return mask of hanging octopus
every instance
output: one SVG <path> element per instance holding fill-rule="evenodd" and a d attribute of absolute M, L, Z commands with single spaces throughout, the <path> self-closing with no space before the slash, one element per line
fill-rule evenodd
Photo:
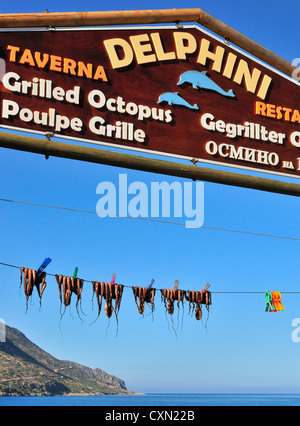
<path fill-rule="evenodd" d="M 77 297 L 77 300 L 76 307 L 78 315 L 80 316 L 79 313 L 78 307 L 79 303 L 81 300 L 81 295 L 82 293 L 84 280 L 78 278 L 74 279 L 75 278 L 71 277 L 60 275 L 56 275 L 56 279 L 58 286 L 59 292 L 59 296 L 62 306 L 62 302 L 64 304 L 65 308 L 71 304 L 71 297 L 73 292 Z"/>
<path fill-rule="evenodd" d="M 112 318 L 111 317 L 114 311 L 118 322 L 118 314 L 120 307 L 124 286 L 120 284 L 116 284 L 112 285 L 108 283 L 93 281 L 93 298 L 96 293 L 98 308 L 98 315 L 96 319 L 100 316 L 103 299 L 104 298 L 106 302 L 105 308 L 105 312 L 108 318 Z M 113 308 L 113 300 L 115 300 L 115 304 Z"/>
<path fill-rule="evenodd" d="M 22 267 L 21 269 L 20 280 L 20 288 L 22 284 L 23 281 L 24 285 L 24 290 L 26 298 L 26 309 L 28 309 L 28 301 L 30 296 L 32 296 L 33 290 L 35 286 L 37 289 L 40 300 L 40 304 L 41 302 L 42 296 L 47 284 L 45 280 L 46 278 L 46 274 L 45 272 L 41 273 L 38 277 L 36 274 L 36 270 Z"/>
<path fill-rule="evenodd" d="M 138 308 L 138 312 L 142 315 L 144 314 L 145 310 L 145 303 L 150 304 L 151 304 L 151 312 L 153 313 L 155 308 L 154 301 L 156 290 L 155 288 L 151 288 L 149 289 L 146 287 L 139 287 L 135 286 L 137 287 L 132 287 L 135 300 L 136 304 Z"/>
<path fill-rule="evenodd" d="M 185 291 L 176 289 L 164 289 L 162 290 L 161 291 L 162 300 L 164 303 L 165 307 L 167 311 L 170 315 L 173 315 L 174 311 L 174 302 L 177 301 L 177 305 L 179 309 L 180 304 L 181 302 L 183 306 L 183 303 L 185 295 Z"/>
<path fill-rule="evenodd" d="M 202 316 L 202 305 L 205 304 L 208 311 L 211 304 L 211 293 L 208 291 L 191 291 L 189 290 L 186 295 L 186 299 L 188 300 L 189 304 L 189 313 L 193 313 L 195 310 L 195 314 L 196 320 L 201 320 Z"/>

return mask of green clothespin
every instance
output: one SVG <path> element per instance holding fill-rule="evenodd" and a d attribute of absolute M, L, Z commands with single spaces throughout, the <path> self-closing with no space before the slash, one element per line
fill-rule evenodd
<path fill-rule="evenodd" d="M 273 299 L 272 295 L 270 291 L 267 291 L 265 295 L 266 304 L 265 308 L 265 312 L 275 312 L 275 308 L 273 303 Z"/>
<path fill-rule="evenodd" d="M 75 267 L 73 278 L 76 279 L 77 279 L 78 269 L 78 267 Z"/>

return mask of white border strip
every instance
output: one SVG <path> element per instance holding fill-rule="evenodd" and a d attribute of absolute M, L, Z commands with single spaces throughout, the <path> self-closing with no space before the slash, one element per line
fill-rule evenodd
<path fill-rule="evenodd" d="M 74 137 L 66 136 L 49 132 L 44 132 L 24 129 L 16 127 L 12 127 L 4 125 L 0 125 L 0 128 L 16 131 L 24 133 L 41 135 L 46 137 L 49 133 L 54 137 L 60 139 L 69 140 L 88 144 L 104 146 L 109 148 L 116 149 L 121 149 L 127 151 L 131 151 L 138 152 L 150 155 L 157 155 L 163 157 L 169 157 L 178 159 L 182 160 L 186 160 L 191 162 L 194 161 L 201 163 L 210 164 L 217 166 L 227 167 L 235 169 L 246 170 L 250 172 L 266 173 L 277 176 L 276 175 L 284 177 L 290 177 L 296 179 L 300 179 L 300 174 L 299 176 L 291 174 L 272 171 L 244 166 L 235 165 L 231 164 L 198 158 L 174 154 L 158 151 L 125 146 L 101 141 L 95 141 L 87 139 L 82 138 L 82 139 Z M 45 138 L 45 143 L 47 140 Z"/>
<path fill-rule="evenodd" d="M 152 29 L 171 30 L 191 29 L 195 29 L 213 38 L 217 41 L 254 61 L 266 68 L 276 73 L 282 77 L 290 81 L 300 87 L 300 82 L 285 74 L 254 56 L 232 44 L 228 43 L 223 39 L 210 32 L 199 24 L 180 24 L 180 26 L 165 24 L 156 25 L 158 24 L 150 25 L 146 24 L 144 25 L 113 26 L 95 27 L 52 27 L 30 28 L 0 28 L 0 32 L 24 32 L 28 31 L 35 32 L 67 31 L 104 31 L 137 30 L 141 29 L 148 30 Z M 55 28 L 52 31 L 51 28 Z"/>

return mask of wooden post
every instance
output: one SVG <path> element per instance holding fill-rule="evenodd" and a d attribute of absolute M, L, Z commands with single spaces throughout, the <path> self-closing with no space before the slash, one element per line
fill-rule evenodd
<path fill-rule="evenodd" d="M 200 9 L 172 9 L 170 10 L 141 10 L 131 11 L 85 12 L 53 13 L 17 14 L 0 14 L 0 27 L 5 28 L 38 27 L 66 27 L 89 26 L 119 25 L 144 24 L 190 22 L 197 22 L 227 40 L 267 63 L 282 72 L 290 76 L 296 68 L 288 61 L 227 25 L 209 14 Z"/>
<path fill-rule="evenodd" d="M 55 142 L 48 139 L 44 140 L 26 136 L 0 132 L 0 147 L 57 157 L 107 165 L 178 177 L 183 178 L 212 182 L 232 186 L 236 186 L 270 192 L 296 196 L 300 197 L 300 185 L 288 182 L 274 180 L 229 172 L 225 172 L 217 170 L 178 163 L 126 154 L 122 154 L 78 145 L 73 145 L 59 142 Z"/>

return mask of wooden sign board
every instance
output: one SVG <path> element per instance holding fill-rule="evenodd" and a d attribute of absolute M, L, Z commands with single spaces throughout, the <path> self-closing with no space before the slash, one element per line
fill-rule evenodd
<path fill-rule="evenodd" d="M 171 27 L 140 27 L 133 27 L 62 30 L 49 31 L 43 30 L 26 31 L 14 30 L 0 32 L 0 59 L 5 60 L 6 69 L 2 78 L 1 90 L 0 127 L 42 134 L 51 133 L 57 137 L 157 154 L 165 155 L 226 166 L 296 177 L 300 177 L 300 136 L 299 83 L 275 70 L 195 26 Z"/>

